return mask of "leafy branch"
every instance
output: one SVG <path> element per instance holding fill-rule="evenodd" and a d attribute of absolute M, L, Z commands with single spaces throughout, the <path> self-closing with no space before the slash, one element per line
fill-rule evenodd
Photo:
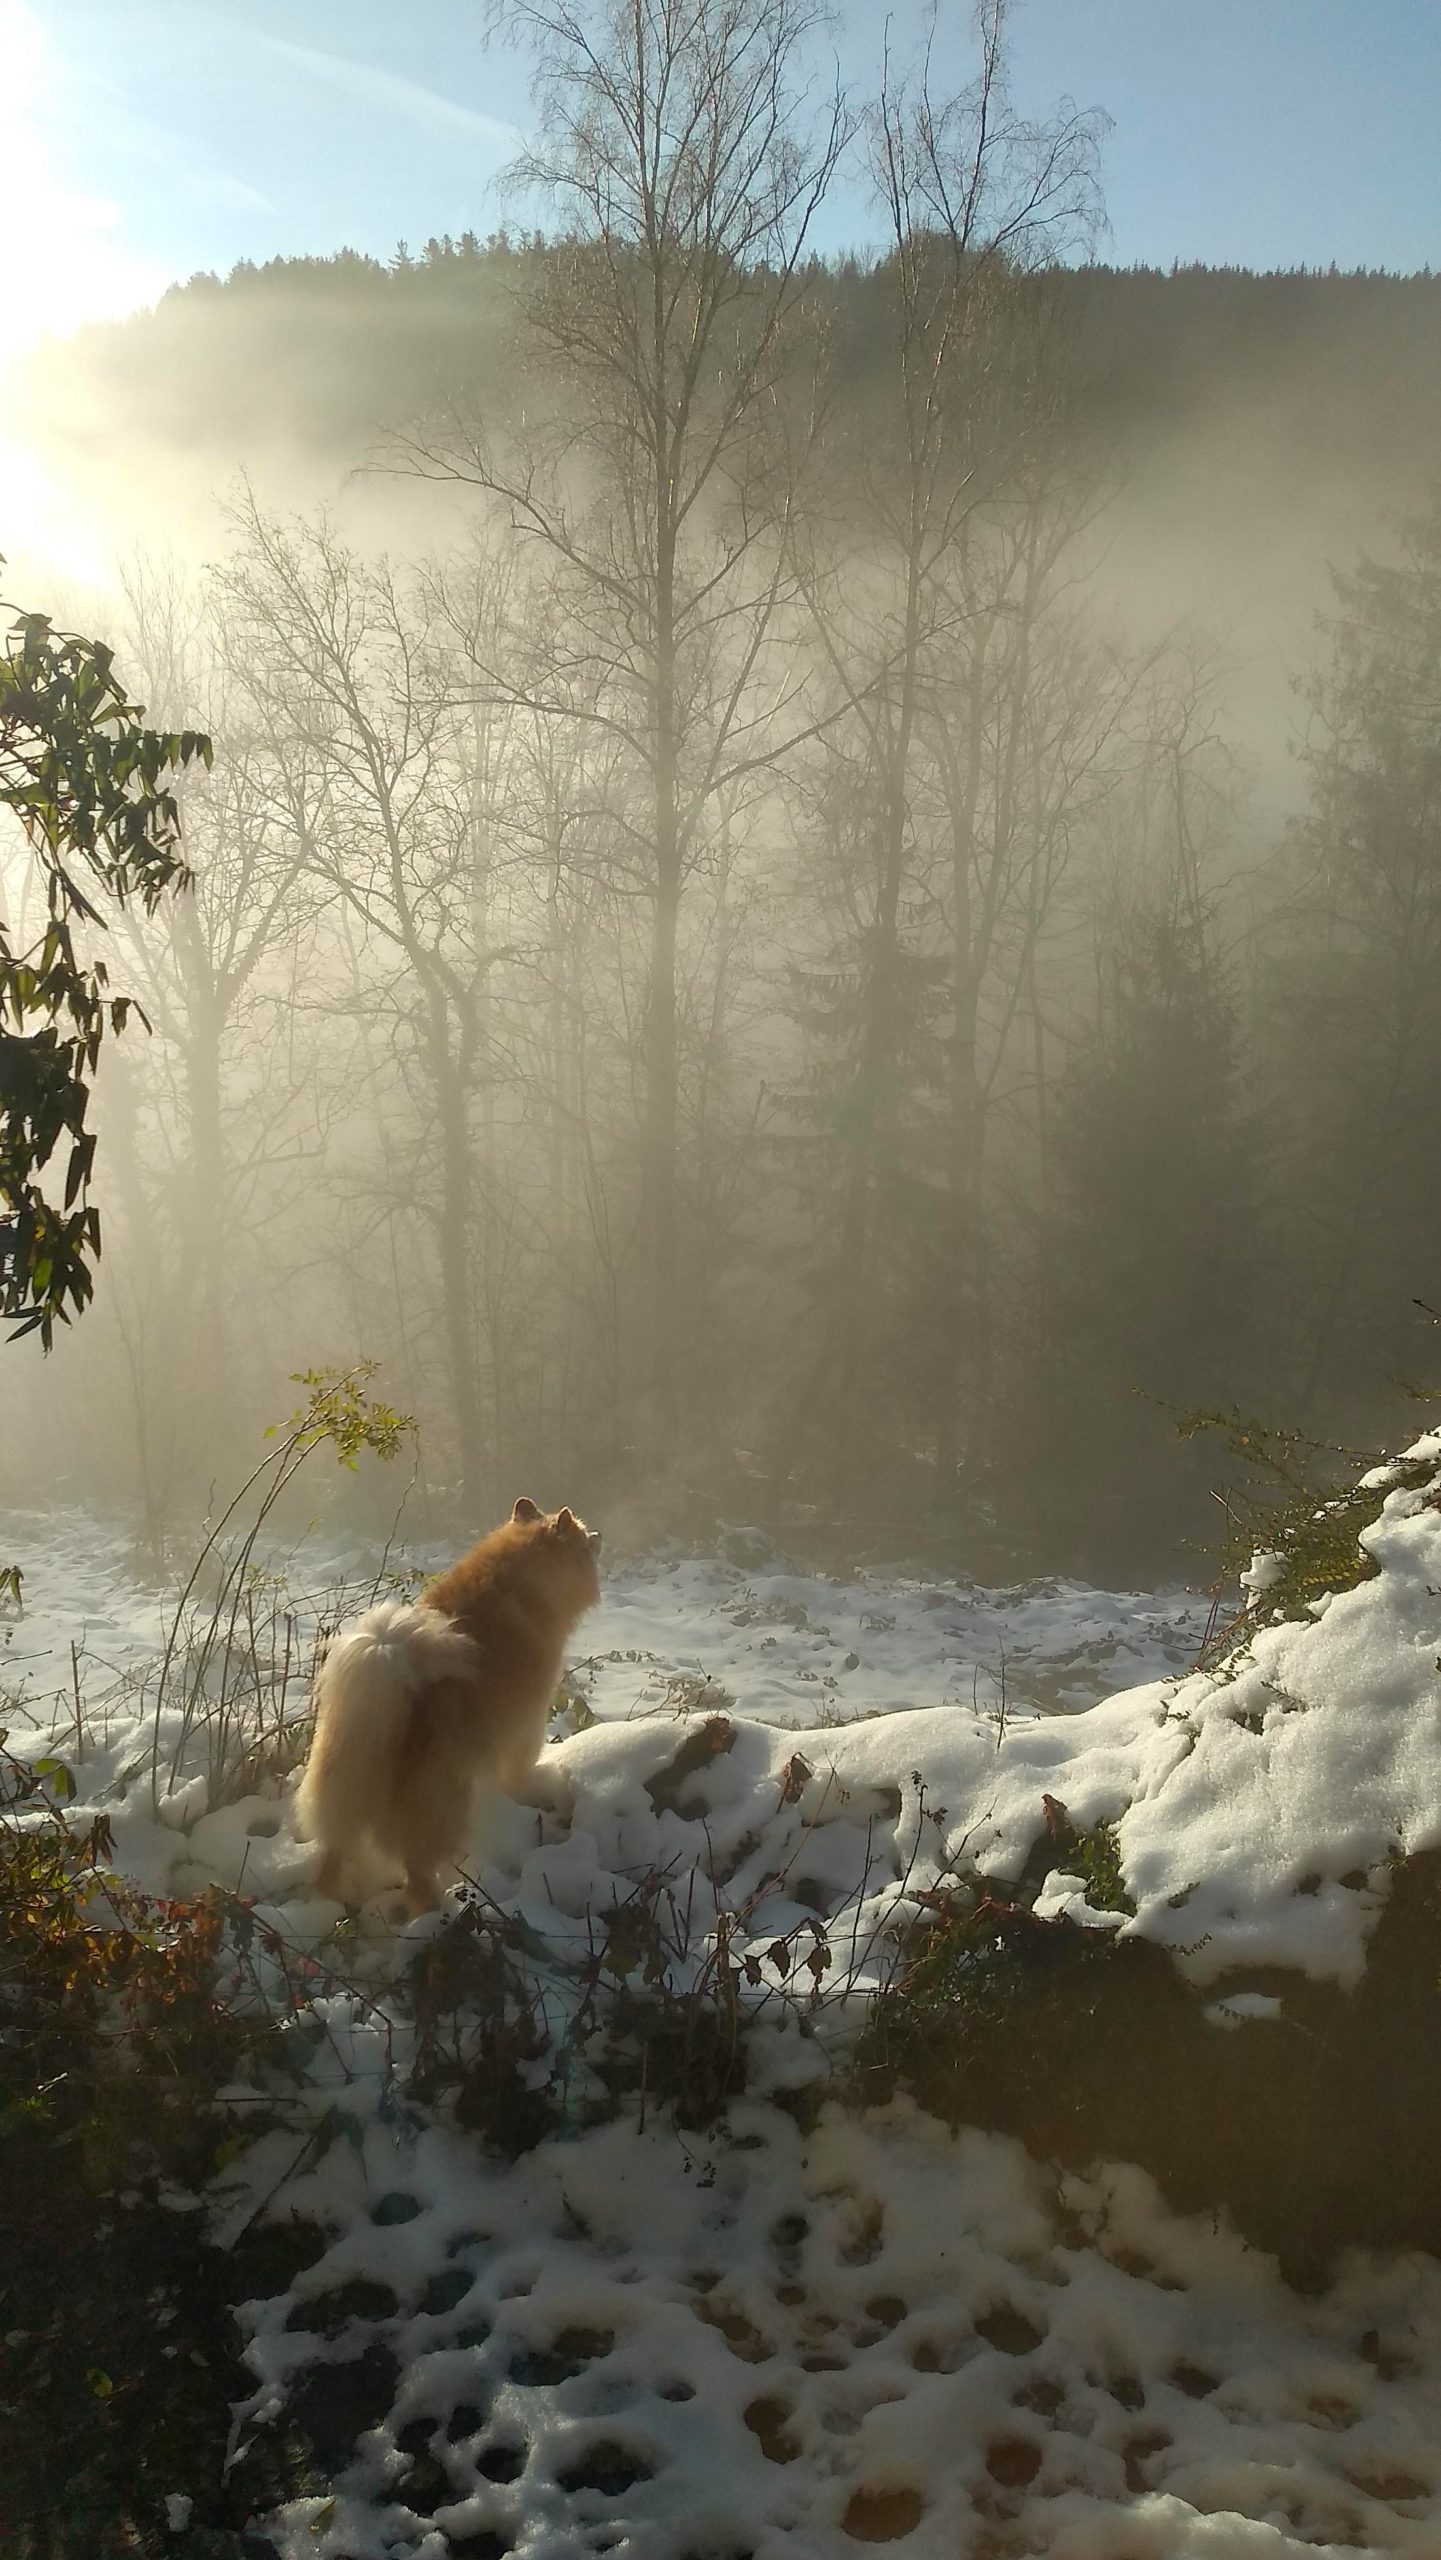
<path fill-rule="evenodd" d="M 135 1000 L 111 992 L 104 962 L 82 958 L 76 942 L 81 928 L 106 929 L 105 909 L 138 899 L 148 914 L 191 879 L 179 851 L 179 813 L 168 777 L 212 756 L 209 739 L 197 731 L 152 731 L 115 676 L 113 652 L 101 642 L 58 631 L 44 614 L 19 612 L 0 639 L 0 807 L 15 814 L 38 869 L 45 907 L 43 927 L 28 941 L 0 915 L 0 1316 L 16 1337 L 37 1330 L 48 1350 L 57 1321 L 67 1322 L 90 1301 L 101 1244 L 99 1213 L 88 1197 L 96 1140 L 87 1123 L 90 1092 L 104 1038 L 122 1031 Z M 48 1196 L 41 1179 L 59 1149 L 68 1144 L 61 1205 Z"/>

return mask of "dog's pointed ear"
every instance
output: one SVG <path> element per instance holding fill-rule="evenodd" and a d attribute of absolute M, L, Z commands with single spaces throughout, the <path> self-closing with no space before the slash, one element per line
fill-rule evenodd
<path fill-rule="evenodd" d="M 513 1522 L 528 1523 L 536 1521 L 544 1516 L 536 1503 L 527 1496 L 521 1496 L 515 1501 L 511 1517 Z"/>
<path fill-rule="evenodd" d="M 555 1526 L 560 1532 L 570 1532 L 577 1526 L 574 1515 L 569 1506 L 563 1506 L 556 1515 Z"/>

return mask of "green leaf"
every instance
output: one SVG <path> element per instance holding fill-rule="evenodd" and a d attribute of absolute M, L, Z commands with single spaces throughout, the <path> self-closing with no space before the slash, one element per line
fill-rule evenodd
<path fill-rule="evenodd" d="M 37 948 L 12 949 L 0 920 L 0 1025 L 14 1024 L 19 1038 L 0 1037 L 0 1315 L 15 1337 L 37 1330 L 48 1350 L 55 1325 L 90 1302 L 101 1237 L 94 1213 L 75 1210 L 93 1171 L 94 1139 L 86 1126 L 90 1087 L 106 1031 L 121 1031 L 134 1001 L 121 994 L 104 1005 L 105 963 L 78 964 L 73 933 L 79 925 L 104 931 L 107 908 L 138 897 L 148 913 L 191 881 L 178 849 L 178 807 L 166 778 L 197 758 L 211 763 L 210 740 L 197 730 L 157 734 L 116 679 L 112 648 L 100 641 L 56 631 L 47 615 L 10 609 L 9 630 L 0 630 L 0 804 L 18 816 L 39 871 L 48 924 Z M 49 1205 L 41 1178 L 63 1132 L 72 1139 L 62 1220 Z"/>

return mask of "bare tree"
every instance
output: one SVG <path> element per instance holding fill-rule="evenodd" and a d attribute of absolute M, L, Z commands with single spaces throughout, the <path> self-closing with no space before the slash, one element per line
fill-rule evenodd
<path fill-rule="evenodd" d="M 1058 546 L 1046 513 L 1076 531 L 1048 342 L 1050 306 L 1039 271 L 1094 224 L 1096 120 L 1067 105 L 1045 126 L 1017 117 L 1006 95 L 1003 0 L 984 0 L 976 15 L 980 65 L 972 86 L 944 100 L 933 91 L 929 47 L 910 76 L 887 72 L 866 127 L 872 182 L 890 237 L 861 303 L 873 353 L 836 445 L 831 521 L 814 533 L 805 577 L 815 642 L 846 717 L 830 749 L 851 765 L 837 848 L 860 827 L 867 841 L 850 849 L 851 881 L 865 886 L 854 924 L 846 1184 L 835 1230 L 835 1281 L 805 1395 L 817 1402 L 827 1370 L 857 1376 L 874 1284 L 872 1249 L 895 1239 L 897 1182 L 906 1164 L 900 1098 L 915 1079 L 922 1010 L 950 997 L 945 1090 L 950 1136 L 938 1204 L 933 1189 L 914 1246 L 951 1271 L 956 1322 L 933 1397 L 943 1473 L 955 1474 L 955 1334 L 979 1315 L 959 1283 L 960 1266 L 976 1271 L 979 996 L 1020 871 L 1019 753 L 1034 722 L 1029 635 Z M 937 843 L 949 839 L 948 959 L 917 939 L 919 914 L 936 894 Z M 993 825 L 986 879 L 975 877 L 983 799 Z M 843 1442 L 857 1419 L 854 1400 L 825 1406 Z M 996 722 L 1005 713 L 1009 739 L 997 763 Z"/>
<path fill-rule="evenodd" d="M 351 917 L 369 969 L 372 1000 L 389 1016 L 399 1069 L 419 1087 L 411 1149 L 430 1177 L 422 1189 L 436 1239 L 450 1403 L 463 1499 L 474 1514 L 493 1493 L 486 1457 L 474 1274 L 477 1137 L 475 1107 L 497 1065 L 489 1003 L 492 975 L 509 950 L 494 931 L 498 856 L 495 808 L 501 749 L 457 674 L 427 581 L 402 578 L 385 560 L 366 562 L 323 524 L 281 526 L 247 498 L 238 511 L 239 548 L 220 576 L 235 615 L 244 679 L 276 756 L 272 820 L 286 829 L 309 878 Z"/>
<path fill-rule="evenodd" d="M 928 874 L 946 987 L 946 1025 L 942 1049 L 934 1406 L 938 1467 L 949 1482 L 986 1421 L 995 1309 L 992 1189 L 987 1160 L 996 1124 L 1031 1166 L 1042 1209 L 1049 1184 L 1049 1052 L 1045 1008 L 1049 950 L 1068 923 L 1064 905 L 1077 855 L 1089 849 L 1111 796 L 1133 759 L 1132 719 L 1153 663 L 1152 652 L 1125 652 L 1096 630 L 1075 599 L 1096 504 L 1087 489 L 1040 471 L 1019 486 L 996 522 L 976 526 L 963 562 L 969 613 L 925 702 L 922 800 L 934 862 Z"/>
<path fill-rule="evenodd" d="M 314 902 L 301 895 L 301 854 L 275 821 L 264 754 L 226 681 L 224 633 L 201 592 L 165 562 L 137 557 L 123 577 L 130 650 L 150 699 L 174 722 L 203 716 L 224 745 L 211 771 L 183 782 L 183 814 L 194 877 L 193 894 L 142 933 L 123 923 L 155 1041 L 143 1059 L 110 1080 L 106 1099 L 122 1134 L 116 1157 L 146 1275 L 130 1314 L 133 1358 L 144 1364 L 147 1333 L 168 1347 L 153 1366 L 164 1387 L 149 1421 L 173 1434 L 172 1471 L 213 1467 L 235 1416 L 237 1267 L 255 1263 L 259 1234 L 287 1213 L 280 1171 L 306 1147 L 305 1126 L 317 1103 L 310 1063 L 298 1064 L 294 1035 L 277 1039 L 277 1029 L 293 1017 L 297 978 L 304 974 Z"/>
<path fill-rule="evenodd" d="M 645 1298 L 642 1367 L 653 1444 L 673 1444 L 678 1388 L 679 923 L 686 888 L 703 856 L 716 800 L 774 757 L 788 725 L 804 725 L 797 680 L 772 654 L 787 587 L 787 536 L 801 463 L 817 423 L 807 355 L 807 236 L 847 135 L 837 95 L 811 114 L 804 55 L 822 19 L 811 0 L 520 0 L 505 22 L 536 45 L 537 140 L 514 176 L 554 211 L 563 232 L 523 313 L 540 415 L 512 428 L 452 415 L 406 444 L 410 469 L 468 480 L 489 493 L 517 537 L 537 548 L 565 608 L 565 647 L 527 698 L 544 713 L 600 723 L 622 749 L 630 788 L 617 805 L 633 881 L 650 914 L 645 986 L 642 1167 Z M 513 690 L 513 672 L 481 663 L 485 683 Z"/>

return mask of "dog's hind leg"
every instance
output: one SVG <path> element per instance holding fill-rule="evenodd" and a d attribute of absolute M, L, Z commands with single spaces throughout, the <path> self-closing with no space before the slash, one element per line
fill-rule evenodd
<path fill-rule="evenodd" d="M 464 1791 L 461 1802 L 411 1801 L 391 1833 L 403 1865 L 406 1893 L 412 1912 L 438 1908 L 442 1899 L 441 1874 L 447 1870 L 452 1877 L 457 1872 L 466 1847 L 469 1809 L 468 1791 Z"/>
<path fill-rule="evenodd" d="M 442 1899 L 441 1875 L 455 1876 L 466 1852 L 470 1826 L 473 1790 L 469 1772 L 442 1765 L 437 1769 L 413 1771 L 387 1823 L 387 1841 L 402 1863 L 408 1902 L 413 1912 L 437 1908 Z"/>

